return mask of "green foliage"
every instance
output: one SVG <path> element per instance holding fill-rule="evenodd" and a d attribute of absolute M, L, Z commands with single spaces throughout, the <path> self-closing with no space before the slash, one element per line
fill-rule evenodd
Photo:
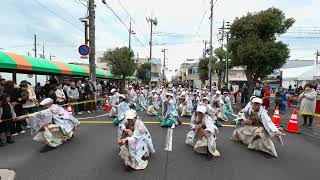
<path fill-rule="evenodd" d="M 203 84 L 204 83 L 205 83 L 206 80 L 208 80 L 208 69 L 209 59 L 207 58 L 204 58 L 200 59 L 200 60 L 198 64 L 198 72 L 199 78 Z"/>
<path fill-rule="evenodd" d="M 142 80 L 144 84 L 147 84 L 150 80 L 150 72 L 151 64 L 147 62 L 148 63 L 140 64 L 142 65 L 138 66 L 137 73 L 137 77 L 141 80 Z"/>
<path fill-rule="evenodd" d="M 249 84 L 249 93 L 253 88 L 253 83 L 259 79 L 262 79 L 273 72 L 273 71 L 282 67 L 286 62 L 289 57 L 290 50 L 288 49 L 287 45 L 277 40 L 277 36 L 284 33 L 292 26 L 295 21 L 291 18 L 286 19 L 285 14 L 280 10 L 276 8 L 270 8 L 266 10 L 256 13 L 248 13 L 247 15 L 240 18 L 236 18 L 230 29 L 230 37 L 228 45 L 231 53 L 232 62 L 234 66 L 241 66 L 246 68 L 246 74 Z"/>
<path fill-rule="evenodd" d="M 105 52 L 103 57 L 102 60 L 103 61 L 107 62 L 107 64 L 111 67 L 111 71 L 115 76 L 120 77 L 124 79 L 129 76 L 132 76 L 134 73 L 136 69 L 136 64 L 133 58 L 135 56 L 134 55 L 133 51 L 129 51 L 129 48 L 125 47 L 121 47 L 123 48 L 118 48 Z"/>

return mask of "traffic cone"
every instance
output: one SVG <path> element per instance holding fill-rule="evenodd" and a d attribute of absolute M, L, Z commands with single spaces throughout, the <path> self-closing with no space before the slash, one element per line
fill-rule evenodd
<path fill-rule="evenodd" d="M 105 101 L 105 105 L 104 109 L 105 111 L 109 111 L 110 110 L 110 106 L 108 102 L 108 97 L 106 97 Z"/>
<path fill-rule="evenodd" d="M 291 117 L 288 123 L 288 125 L 286 131 L 293 133 L 297 133 L 298 131 L 298 126 L 297 115 L 297 111 L 298 110 L 294 109 Z"/>
<path fill-rule="evenodd" d="M 277 126 L 280 126 L 281 124 L 279 111 L 279 107 L 277 105 L 274 113 L 274 114 L 272 118 L 272 122 Z"/>
<path fill-rule="evenodd" d="M 67 112 L 72 115 L 72 106 L 73 105 L 69 104 L 67 106 Z"/>

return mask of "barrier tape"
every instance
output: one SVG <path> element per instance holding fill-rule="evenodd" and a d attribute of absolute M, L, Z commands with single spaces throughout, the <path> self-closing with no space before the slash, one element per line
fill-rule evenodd
<path fill-rule="evenodd" d="M 299 114 L 306 115 L 312 115 L 316 117 L 320 117 L 320 114 L 308 112 L 299 111 L 298 109 Z"/>
<path fill-rule="evenodd" d="M 69 104 L 73 105 L 82 104 L 94 102 L 105 100 L 106 99 L 97 99 L 95 100 L 91 100 L 78 102 L 68 103 L 61 105 L 64 106 L 68 106 Z"/>

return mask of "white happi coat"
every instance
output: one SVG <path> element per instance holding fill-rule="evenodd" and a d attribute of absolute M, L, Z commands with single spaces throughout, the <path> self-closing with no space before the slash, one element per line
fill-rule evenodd
<path fill-rule="evenodd" d="M 190 95 L 186 95 L 185 101 L 183 102 L 179 102 L 180 104 L 178 107 L 179 112 L 181 112 L 181 116 L 187 115 L 191 115 L 192 111 L 192 101 L 190 97 L 188 96 Z"/>
<path fill-rule="evenodd" d="M 145 169 L 149 161 L 141 159 L 144 157 L 149 157 L 150 152 L 151 153 L 155 153 L 155 151 L 153 145 L 151 136 L 148 130 L 142 121 L 138 118 L 135 122 L 132 136 L 126 137 L 127 141 L 127 144 L 123 145 L 120 146 L 120 151 L 119 155 L 126 165 L 138 170 L 143 169 Z M 125 119 L 119 126 L 119 128 L 122 133 L 125 128 L 126 128 L 127 120 Z"/>
<path fill-rule="evenodd" d="M 196 132 L 195 132 L 197 124 L 196 123 L 196 114 L 194 114 L 191 118 L 191 122 L 190 124 L 191 130 L 187 135 L 186 140 L 186 144 L 187 144 L 193 147 L 196 152 L 204 154 L 207 154 L 208 152 L 214 156 L 220 156 L 220 154 L 218 150 L 217 152 L 216 145 L 216 132 L 218 132 L 218 128 L 215 126 L 214 121 L 210 116 L 206 115 L 203 116 L 202 122 L 206 127 L 206 129 L 205 129 L 208 133 L 208 140 L 204 137 L 200 138 L 202 139 L 197 138 Z"/>
<path fill-rule="evenodd" d="M 36 134 L 36 136 L 32 139 L 38 142 L 41 142 L 48 145 L 52 147 L 56 147 L 62 144 L 72 137 L 73 133 L 76 128 L 80 123 L 78 120 L 68 113 L 65 109 L 58 105 L 53 104 L 50 108 L 28 115 L 30 123 L 31 129 L 31 134 Z M 44 131 L 39 131 L 42 129 Z"/>
<path fill-rule="evenodd" d="M 108 114 L 112 117 L 116 116 L 117 111 L 116 106 L 118 104 L 119 100 L 117 95 L 115 94 L 111 96 L 109 96 L 109 104 L 111 107 L 110 114 Z"/>
<path fill-rule="evenodd" d="M 242 143 L 247 144 L 249 149 L 252 149 L 262 151 L 270 154 L 276 157 L 278 157 L 275 147 L 271 139 L 271 137 L 273 137 L 275 132 L 278 131 L 277 127 L 276 127 L 267 113 L 267 111 L 262 107 L 260 107 L 258 114 L 258 116 L 263 125 L 263 127 L 257 126 L 253 126 L 245 125 L 235 129 L 231 138 L 234 140 L 244 142 Z M 250 116 L 252 112 L 252 106 L 248 106 L 247 110 L 243 112 Z"/>

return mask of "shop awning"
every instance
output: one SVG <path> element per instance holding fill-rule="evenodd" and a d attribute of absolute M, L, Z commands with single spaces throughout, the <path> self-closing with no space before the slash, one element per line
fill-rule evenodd
<path fill-rule="evenodd" d="M 25 73 L 44 74 L 65 75 L 85 77 L 89 77 L 89 68 L 84 66 L 77 65 L 64 63 L 60 61 L 52 61 L 44 59 L 28 56 L 16 54 L 16 53 L 0 51 L 0 70 L 4 70 L 9 72 L 14 71 L 18 72 Z M 115 77 L 110 73 L 112 72 L 101 69 L 96 68 L 96 76 L 99 78 L 109 78 L 113 79 Z"/>

